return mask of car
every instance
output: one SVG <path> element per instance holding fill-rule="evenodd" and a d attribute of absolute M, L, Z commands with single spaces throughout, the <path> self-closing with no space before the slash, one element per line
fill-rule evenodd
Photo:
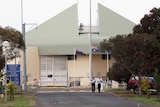
<path fill-rule="evenodd" d="M 137 84 L 137 83 L 139 79 L 139 77 L 137 76 L 131 76 L 129 80 L 127 85 L 127 89 L 133 89 L 133 90 L 135 94 L 139 94 L 139 88 Z M 141 76 L 142 81 L 144 78 L 147 78 L 149 81 L 150 86 L 149 89 L 150 92 L 155 92 L 156 91 L 155 86 L 156 82 L 153 76 Z M 143 89 L 142 92 L 144 92 Z"/>

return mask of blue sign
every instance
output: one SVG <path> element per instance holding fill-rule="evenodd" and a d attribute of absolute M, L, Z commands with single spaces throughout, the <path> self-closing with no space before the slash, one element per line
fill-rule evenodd
<path fill-rule="evenodd" d="M 8 78 L 10 78 L 10 79 L 13 83 L 15 85 L 19 85 L 20 87 L 20 64 L 8 64 L 7 67 Z"/>

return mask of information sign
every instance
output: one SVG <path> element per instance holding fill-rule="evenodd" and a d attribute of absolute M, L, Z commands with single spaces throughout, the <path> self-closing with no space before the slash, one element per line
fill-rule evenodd
<path fill-rule="evenodd" d="M 20 85 L 20 64 L 8 64 L 7 66 L 7 70 L 8 76 L 6 77 L 12 81 L 14 85 Z"/>

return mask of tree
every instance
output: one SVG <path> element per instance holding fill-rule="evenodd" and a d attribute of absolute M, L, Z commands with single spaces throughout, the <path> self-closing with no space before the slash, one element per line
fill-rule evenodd
<path fill-rule="evenodd" d="M 0 41 L 8 41 L 10 43 L 11 47 L 11 52 L 15 47 L 16 45 L 17 47 L 17 48 L 21 50 L 25 49 L 25 44 L 23 38 L 23 36 L 20 32 L 13 28 L 9 27 L 4 28 L 0 27 Z M 3 55 L 2 54 L 2 47 L 0 47 L 0 77 L 3 77 L 4 75 L 3 71 L 5 64 L 5 59 Z M 11 59 L 15 57 L 14 56 L 12 57 L 11 58 Z"/>
<path fill-rule="evenodd" d="M 102 43 L 100 43 L 100 48 L 101 46 L 102 51 L 108 50 L 108 47 L 112 47 L 110 48 L 112 51 L 112 55 L 115 59 L 116 61 L 116 65 L 120 66 L 118 67 L 117 67 L 117 71 L 116 71 L 114 67 L 114 71 L 119 72 L 118 71 L 120 70 L 118 68 L 121 68 L 125 69 L 125 71 L 127 71 L 132 75 L 138 75 L 140 76 L 142 74 L 154 74 L 154 67 L 159 68 L 160 60 L 160 15 L 160 9 L 154 8 L 149 12 L 151 12 L 150 14 L 143 16 L 145 17 L 141 19 L 140 24 L 136 25 L 133 29 L 133 34 L 123 35 L 118 35 L 115 37 L 111 38 L 106 42 L 107 41 L 102 41 Z"/>
<path fill-rule="evenodd" d="M 138 33 L 140 34 L 145 33 L 150 34 L 156 38 L 159 42 L 159 44 L 156 45 L 160 45 L 160 12 L 160 8 L 152 8 L 154 9 L 150 10 L 150 13 L 145 15 L 144 16 L 140 21 L 140 24 L 136 25 L 133 29 L 133 33 L 135 34 Z M 160 56 L 159 58 L 159 55 L 157 55 L 157 60 L 155 61 L 158 61 L 156 66 L 160 64 L 158 60 L 159 60 Z M 160 48 L 157 48 L 157 53 L 160 53 Z M 159 69 L 160 69 L 160 67 L 155 67 Z"/>
<path fill-rule="evenodd" d="M 117 69 L 113 68 L 115 69 L 111 70 L 113 74 L 113 70 L 114 72 L 114 77 L 115 75 L 118 77 L 114 78 L 114 80 L 118 80 L 115 78 L 123 78 L 121 77 L 123 73 L 120 69 L 121 68 L 125 69 L 123 70 L 128 72 L 132 75 L 138 75 L 139 78 L 143 74 L 147 75 L 149 74 L 153 75 L 154 68 L 159 66 L 156 64 L 160 63 L 159 54 L 158 55 L 160 46 L 158 41 L 155 37 L 150 34 L 142 33 L 144 34 L 140 34 L 136 33 L 138 34 L 121 35 L 117 35 L 115 38 L 111 38 L 109 41 L 111 47 L 112 45 L 112 58 L 113 56 L 116 61 L 117 66 L 118 65 Z M 139 81 L 137 83 L 140 91 L 141 89 L 141 79 L 139 79 Z M 141 94 L 141 90 L 139 93 Z M 116 73 L 119 72 L 121 73 Z"/>
<path fill-rule="evenodd" d="M 8 40 L 10 43 L 11 47 L 15 47 L 18 43 L 18 48 L 21 49 L 25 49 L 25 44 L 23 40 L 23 36 L 20 32 L 13 28 L 9 27 L 4 28 L 0 27 L 0 36 L 2 41 Z"/>
<path fill-rule="evenodd" d="M 136 33 L 142 33 L 153 34 L 153 36 L 157 36 L 156 37 L 160 42 L 160 8 L 152 8 L 154 9 L 150 10 L 150 13 L 145 15 L 144 16 L 140 21 L 140 24 L 136 25 L 133 29 L 133 32 Z"/>
<path fill-rule="evenodd" d="M 117 64 L 119 63 L 114 63 L 107 74 L 107 76 L 110 80 L 114 80 L 120 83 L 123 81 L 125 82 L 129 82 L 128 81 L 131 75 L 129 72 L 125 71 L 126 70 Z"/>
<path fill-rule="evenodd" d="M 156 82 L 155 89 L 156 87 L 157 93 L 157 97 L 159 101 L 160 86 L 160 74 L 157 68 L 155 70 L 154 78 Z"/>

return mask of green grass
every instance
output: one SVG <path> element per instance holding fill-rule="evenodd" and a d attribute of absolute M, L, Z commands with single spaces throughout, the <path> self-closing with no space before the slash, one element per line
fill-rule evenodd
<path fill-rule="evenodd" d="M 159 107 L 160 107 L 160 100 L 159 100 L 155 97 L 152 98 L 152 95 L 151 98 L 143 97 L 136 97 L 130 98 L 130 99 L 141 102 L 152 105 Z"/>
<path fill-rule="evenodd" d="M 160 100 L 157 99 L 157 95 L 150 95 L 150 97 L 149 99 L 147 95 L 140 95 L 134 94 L 132 90 L 127 90 L 124 88 L 114 88 L 116 89 L 112 88 L 108 88 L 104 90 L 107 92 L 111 92 L 115 94 L 117 96 L 127 98 L 127 99 L 136 101 L 151 105 L 155 106 L 156 107 L 160 107 Z"/>
<path fill-rule="evenodd" d="M 22 96 L 18 94 L 19 95 L 15 95 L 14 101 L 10 101 L 9 102 L 9 97 L 7 102 L 5 102 L 4 98 L 0 98 L 0 107 L 31 107 L 35 105 L 35 100 L 33 96 L 34 95 L 26 95 L 26 94 Z"/>

